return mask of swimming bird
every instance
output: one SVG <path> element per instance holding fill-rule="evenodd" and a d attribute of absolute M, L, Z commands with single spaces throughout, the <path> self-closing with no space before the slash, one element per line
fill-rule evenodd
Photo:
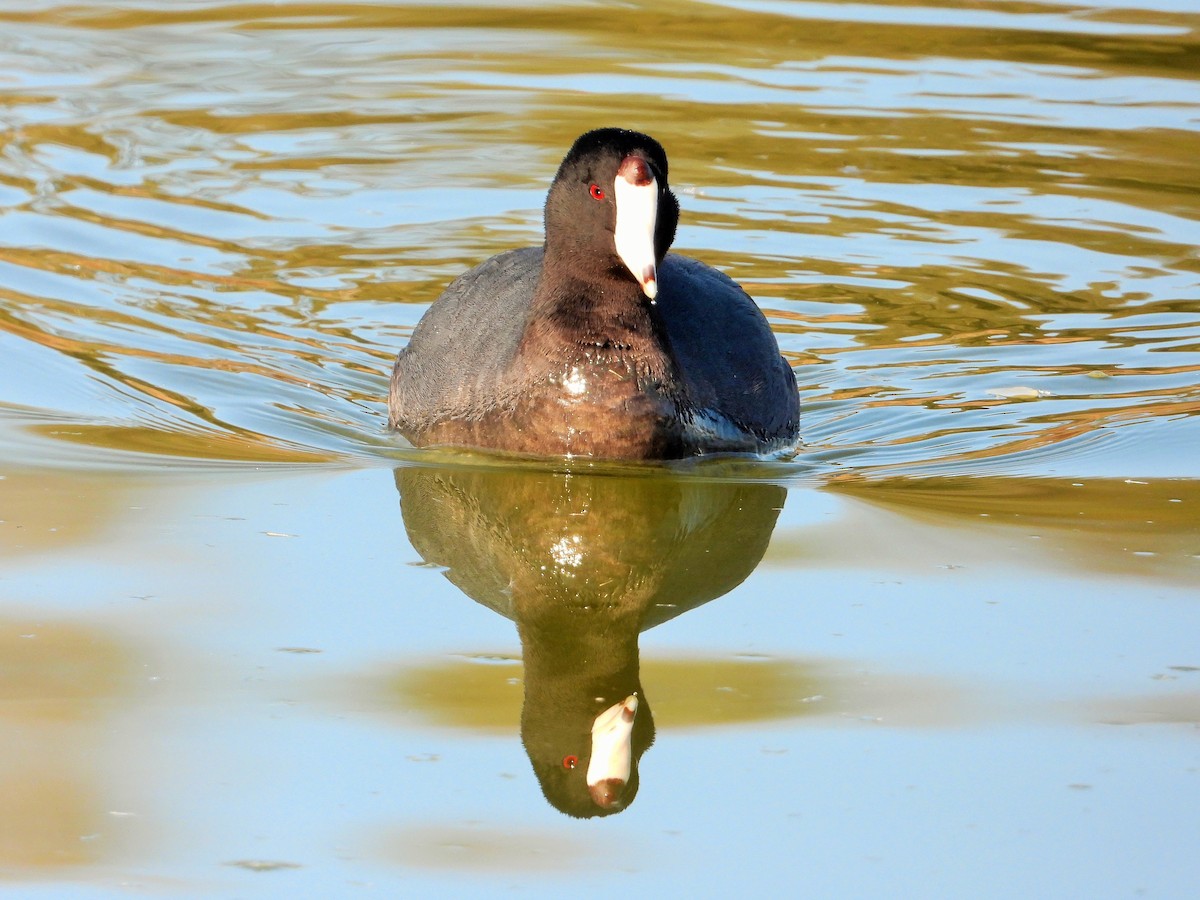
<path fill-rule="evenodd" d="M 799 432 L 799 402 L 795 379 L 761 310 L 732 279 L 701 261 L 667 252 L 674 239 L 680 207 L 668 184 L 668 161 L 661 144 L 644 133 L 605 127 L 579 136 L 559 166 L 545 202 L 545 244 L 500 253 L 455 279 L 425 313 L 395 363 L 389 394 L 389 424 L 416 446 L 454 445 L 538 456 L 578 456 L 608 459 L 670 459 L 717 452 L 776 453 L 794 446 Z"/>

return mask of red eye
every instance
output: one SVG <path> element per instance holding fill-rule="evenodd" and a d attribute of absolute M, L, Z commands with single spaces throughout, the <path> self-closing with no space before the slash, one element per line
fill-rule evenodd
<path fill-rule="evenodd" d="M 598 201 L 603 200 L 606 195 L 603 189 L 601 189 L 597 184 L 590 184 L 590 194 L 592 198 Z"/>
<path fill-rule="evenodd" d="M 576 768 L 579 761 L 577 755 L 568 755 L 563 758 L 562 762 L 563 768 L 568 770 Z"/>

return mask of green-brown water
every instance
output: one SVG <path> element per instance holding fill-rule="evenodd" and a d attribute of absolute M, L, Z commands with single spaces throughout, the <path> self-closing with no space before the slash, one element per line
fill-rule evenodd
<path fill-rule="evenodd" d="M 462 4 L 62 2 L 0 5 L 0 892 L 20 897 L 461 895 L 509 892 L 643 895 L 805 894 L 817 897 L 1191 897 L 1200 876 L 1200 300 L 1200 16 L 1191 0 L 935 3 L 726 2 Z M 387 368 L 422 311 L 454 275 L 496 251 L 539 241 L 543 192 L 571 139 L 599 124 L 642 128 L 665 144 L 684 215 L 675 248 L 729 271 L 765 309 L 802 386 L 804 449 L 794 461 L 562 470 L 406 450 L 383 427 Z M 633 664 L 656 731 L 630 808 L 608 819 L 569 819 L 546 802 L 522 742 L 522 695 L 570 693 L 570 656 L 549 688 L 540 674 L 603 633 Z"/>

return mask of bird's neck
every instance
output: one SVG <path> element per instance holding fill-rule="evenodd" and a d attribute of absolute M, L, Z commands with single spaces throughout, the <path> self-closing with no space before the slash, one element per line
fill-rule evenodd
<path fill-rule="evenodd" d="M 600 270 L 584 275 L 562 261 L 548 254 L 530 310 L 531 339 L 548 339 L 556 343 L 628 349 L 653 340 L 654 324 L 647 299 L 636 282 L 621 270 Z"/>

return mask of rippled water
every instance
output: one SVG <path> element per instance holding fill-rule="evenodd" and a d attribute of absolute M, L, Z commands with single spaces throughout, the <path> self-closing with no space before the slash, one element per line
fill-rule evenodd
<path fill-rule="evenodd" d="M 1190 896 L 1195 887 L 1200 725 L 1200 17 L 1191 0 L 942 3 L 670 2 L 653 4 L 45 3 L 0 6 L 0 879 L 20 896 L 162 894 L 262 896 L 534 889 L 592 894 L 803 890 L 819 896 Z M 386 432 L 383 403 L 390 361 L 427 305 L 454 275 L 495 251 L 540 241 L 541 200 L 562 152 L 582 130 L 609 123 L 650 131 L 665 145 L 684 214 L 675 247 L 730 272 L 765 309 L 802 387 L 804 449 L 794 461 L 566 471 L 412 452 Z M 635 803 L 604 821 L 566 818 L 544 798 L 522 740 L 522 709 L 546 660 L 601 633 L 619 634 L 656 723 Z M 548 598 L 583 609 L 547 643 L 536 638 Z"/>

